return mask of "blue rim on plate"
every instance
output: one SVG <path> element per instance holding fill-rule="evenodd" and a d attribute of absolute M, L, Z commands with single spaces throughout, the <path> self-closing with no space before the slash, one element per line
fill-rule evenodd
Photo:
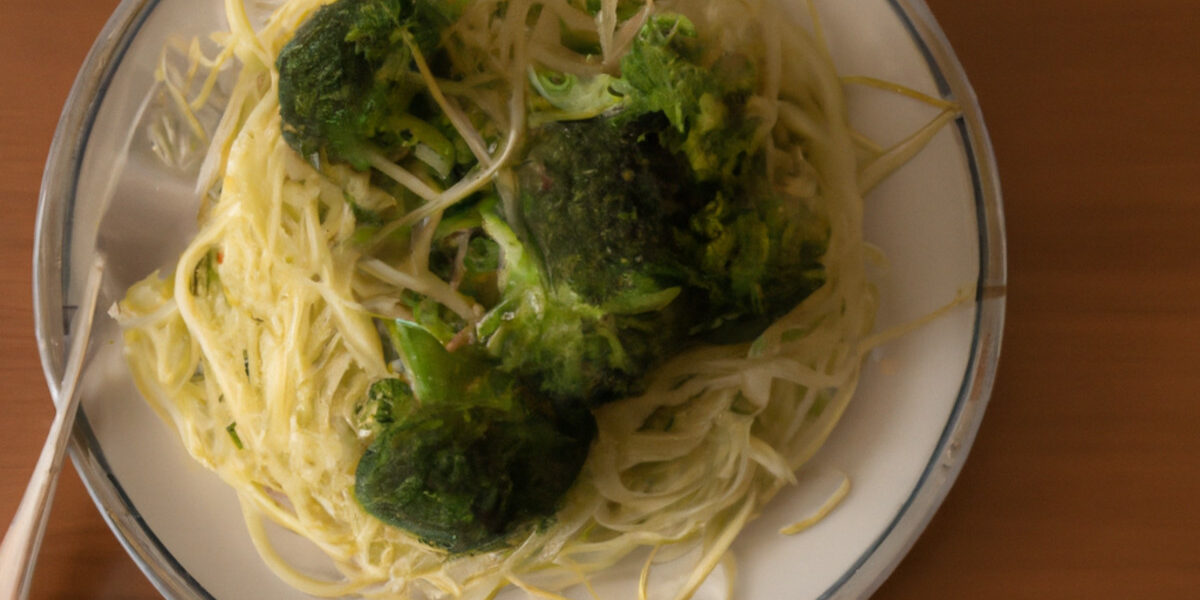
<path fill-rule="evenodd" d="M 923 0 L 887 0 L 924 57 L 942 96 L 958 100 L 963 112 L 954 124 L 970 169 L 978 234 L 979 272 L 975 290 L 975 313 L 970 354 L 957 398 L 937 444 L 915 486 L 890 523 L 849 569 L 820 598 L 865 598 L 876 590 L 902 559 L 937 510 L 962 467 L 981 422 L 992 388 L 1001 344 L 1007 279 L 1004 227 L 999 182 L 992 148 L 974 93 L 952 49 Z M 69 306 L 71 222 L 83 159 L 98 111 L 121 60 L 160 0 L 124 0 L 104 27 L 75 80 L 51 144 L 39 198 L 33 260 L 33 289 L 36 332 L 45 376 L 53 395 L 57 398 L 73 306 Z M 144 520 L 112 472 L 82 409 L 76 421 L 69 449 L 77 470 L 103 517 L 129 554 L 161 593 L 168 598 L 205 599 L 214 597 L 173 557 Z"/>

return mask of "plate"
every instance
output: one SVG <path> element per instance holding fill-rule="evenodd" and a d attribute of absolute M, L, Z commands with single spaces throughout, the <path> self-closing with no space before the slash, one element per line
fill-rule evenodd
<path fill-rule="evenodd" d="M 839 72 L 889 80 L 960 103 L 963 112 L 917 156 L 866 197 L 866 237 L 888 260 L 872 269 L 880 291 L 879 326 L 909 322 L 949 302 L 964 286 L 974 295 L 968 303 L 871 353 L 851 406 L 821 452 L 742 534 L 732 549 L 739 565 L 734 583 L 737 598 L 859 598 L 869 596 L 898 563 L 938 507 L 963 464 L 987 403 L 1000 350 L 1006 283 L 1003 222 L 997 173 L 985 126 L 967 79 L 929 10 L 920 0 L 816 1 Z M 192 180 L 156 159 L 142 125 L 161 50 L 172 39 L 201 36 L 224 27 L 220 1 L 126 0 L 118 7 L 87 58 L 69 98 L 50 151 L 39 206 L 34 268 L 36 326 L 45 377 L 56 393 L 74 309 L 88 262 L 99 246 L 110 258 L 100 306 L 111 305 L 131 283 L 172 262 L 196 226 Z M 250 544 L 233 491 L 189 458 L 171 432 L 134 390 L 120 355 L 119 331 L 111 319 L 99 318 L 82 387 L 83 402 L 70 447 L 75 466 L 116 536 L 158 589 L 169 598 L 300 598 L 269 571 Z M 929 106 L 866 86 L 849 85 L 847 99 L 854 128 L 885 144 L 902 139 L 933 115 Z M 782 536 L 777 530 L 811 511 L 845 475 L 852 491 L 828 517 L 797 536 Z M 317 570 L 327 568 L 318 553 L 291 534 L 277 533 L 278 540 L 297 559 Z M 714 583 L 734 575 L 717 571 Z M 709 598 L 715 584 L 696 597 Z"/>

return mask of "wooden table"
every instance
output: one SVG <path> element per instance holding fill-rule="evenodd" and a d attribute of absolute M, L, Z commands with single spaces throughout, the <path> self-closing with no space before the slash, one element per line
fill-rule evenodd
<path fill-rule="evenodd" d="M 876 598 L 1193 598 L 1200 594 L 1200 195 L 1200 5 L 1196 0 L 928 0 L 976 86 L 993 139 L 1004 189 L 1010 260 L 1010 300 L 1003 357 L 993 398 L 968 464 L 939 513 Z M 15 509 L 52 415 L 34 341 L 31 302 L 31 252 L 39 182 L 50 139 L 75 71 L 117 0 L 3 0 L 0 4 L 0 273 L 0 374 L 7 408 L 0 422 L 0 519 L 6 522 Z M 157 595 L 105 526 L 73 469 L 68 468 L 60 487 L 32 591 L 35 598 L 151 598 Z"/>

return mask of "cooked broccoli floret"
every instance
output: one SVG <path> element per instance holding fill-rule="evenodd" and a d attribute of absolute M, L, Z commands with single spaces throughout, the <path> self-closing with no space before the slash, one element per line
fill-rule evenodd
<path fill-rule="evenodd" d="M 485 220 L 485 231 L 499 243 L 505 258 L 503 300 L 480 325 L 479 334 L 506 369 L 537 381 L 545 392 L 592 405 L 639 391 L 643 375 L 656 364 L 698 340 L 739 341 L 752 338 L 825 281 L 820 259 L 827 243 L 827 225 L 796 201 L 782 201 L 762 182 L 763 152 L 752 144 L 757 122 L 746 115 L 745 102 L 757 85 L 752 63 L 737 54 L 706 59 L 695 44 L 696 29 L 684 16 L 666 14 L 652 17 L 638 34 L 630 52 L 622 60 L 620 78 L 601 77 L 586 81 L 538 73 L 535 88 L 556 110 L 540 113 L 540 118 L 565 120 L 536 127 L 529 135 L 525 159 L 518 170 L 521 215 L 510 225 L 497 215 Z M 593 103 L 584 108 L 566 103 L 561 96 Z M 570 121 L 571 115 L 602 113 L 599 117 Z M 561 89 L 547 89 L 546 82 L 561 82 Z"/>
<path fill-rule="evenodd" d="M 340 0 L 320 8 L 303 24 L 278 56 L 280 110 L 283 122 L 283 135 L 288 144 L 305 157 L 321 157 L 330 161 L 347 163 L 360 170 L 368 169 L 373 153 L 391 157 L 418 141 L 453 154 L 453 146 L 437 129 L 407 113 L 416 90 L 406 82 L 405 74 L 411 70 L 412 54 L 403 38 L 408 34 L 426 55 L 436 51 L 439 33 L 453 18 L 454 4 L 432 0 Z"/>
<path fill-rule="evenodd" d="M 478 326 L 479 337 L 503 368 L 534 382 L 554 398 L 595 405 L 640 391 L 644 375 L 654 366 L 698 340 L 739 341 L 753 338 L 769 323 L 820 286 L 824 277 L 819 260 L 828 239 L 825 223 L 798 205 L 777 200 L 750 183 L 723 188 L 697 182 L 686 156 L 665 149 L 656 133 L 665 119 L 652 116 L 633 121 L 604 118 L 544 125 L 530 133 L 526 158 L 518 170 L 521 195 L 519 224 L 512 226 L 494 210 L 484 212 L 484 231 L 499 244 L 504 263 L 499 276 L 503 297 Z"/>
<path fill-rule="evenodd" d="M 606 311 L 617 313 L 636 312 L 643 299 L 679 285 L 685 278 L 683 260 L 670 242 L 671 226 L 684 223 L 693 208 L 686 205 L 687 167 L 659 145 L 652 133 L 657 129 L 658 119 L 621 125 L 603 119 L 545 125 L 530 133 L 525 160 L 517 171 L 522 197 L 521 210 L 530 241 L 545 266 L 550 286 L 568 285 L 587 301 Z"/>
<path fill-rule="evenodd" d="M 692 213 L 686 232 L 677 232 L 675 240 L 686 252 L 686 264 L 693 266 L 695 278 L 688 283 L 704 290 L 710 315 L 692 330 L 721 329 L 715 337 L 723 341 L 750 338 L 825 282 L 820 260 L 828 241 L 828 224 L 796 199 L 783 200 L 763 180 L 765 165 L 762 148 L 754 146 L 758 121 L 746 113 L 746 102 L 758 84 L 754 64 L 743 55 L 728 53 L 712 58 L 697 45 L 695 27 L 685 16 L 667 13 L 654 16 L 641 28 L 630 50 L 621 60 L 621 78 L 612 86 L 626 96 L 626 108 L 612 118 L 621 121 L 660 113 L 671 125 L 658 130 L 661 143 L 690 166 L 691 178 L 703 184 L 708 199 Z"/>
<path fill-rule="evenodd" d="M 787 202 L 752 187 L 731 190 L 742 195 L 741 201 L 719 193 L 700 211 L 692 216 L 688 234 L 677 239 L 687 246 L 699 268 L 699 278 L 693 284 L 704 289 L 712 310 L 711 328 L 723 330 L 714 339 L 721 341 L 743 340 L 753 338 L 770 323 L 792 308 L 824 283 L 825 275 L 821 260 L 828 243 L 828 223 L 798 202 Z"/>
<path fill-rule="evenodd" d="M 472 551 L 499 543 L 516 528 L 529 521 L 550 516 L 576 478 L 586 457 L 595 426 L 590 414 L 581 407 L 557 406 L 544 400 L 510 374 L 492 368 L 489 359 L 470 347 L 451 353 L 430 333 L 410 322 L 388 323 L 391 340 L 403 361 L 408 384 L 396 379 L 381 380 L 370 389 L 383 428 L 357 466 L 355 494 L 362 507 L 379 519 L 412 532 L 428 543 L 453 552 Z"/>
<path fill-rule="evenodd" d="M 680 204 L 687 169 L 660 146 L 643 123 L 618 124 L 603 119 L 549 124 L 531 132 L 526 158 L 518 170 L 523 237 L 494 211 L 484 214 L 484 230 L 499 244 L 504 258 L 503 299 L 479 325 L 479 334 L 503 368 L 534 381 L 552 397 L 593 405 L 636 391 L 642 375 L 669 349 L 674 349 L 685 330 L 690 298 L 680 296 L 689 271 L 671 236 L 678 223 L 686 227 L 688 208 Z"/>
<path fill-rule="evenodd" d="M 641 28 L 630 50 L 621 60 L 621 78 L 614 82 L 613 89 L 626 96 L 628 106 L 617 119 L 637 118 L 647 113 L 662 113 L 671 125 L 662 132 L 665 144 L 688 159 L 696 178 L 702 181 L 719 180 L 727 181 L 740 173 L 742 164 L 755 153 L 752 147 L 756 123 L 741 114 L 745 101 L 754 90 L 756 77 L 753 63 L 741 55 L 728 54 L 711 64 L 704 64 L 701 49 L 696 44 L 697 32 L 692 22 L 682 15 L 668 13 L 654 16 Z"/>

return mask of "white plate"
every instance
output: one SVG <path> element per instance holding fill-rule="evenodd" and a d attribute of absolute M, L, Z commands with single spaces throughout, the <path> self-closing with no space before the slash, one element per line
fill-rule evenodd
<path fill-rule="evenodd" d="M 976 301 L 877 351 L 867 362 L 857 396 L 825 447 L 799 475 L 800 486 L 784 491 L 735 543 L 737 598 L 857 598 L 869 595 L 899 561 L 942 500 L 964 460 L 987 401 L 999 351 L 1005 288 L 1004 240 L 999 191 L 990 145 L 966 76 L 921 0 L 825 0 L 817 3 L 840 72 L 898 82 L 961 103 L 964 115 L 939 133 L 931 145 L 867 197 L 866 237 L 885 252 L 890 264 L 879 270 L 881 326 L 911 320 L 949 301 L 963 285 L 974 288 Z M 62 370 L 64 338 L 84 269 L 99 242 L 109 256 L 109 271 L 100 304 L 107 307 L 133 282 L 173 262 L 194 228 L 196 205 L 189 180 L 154 160 L 138 122 L 160 50 L 169 37 L 202 35 L 222 27 L 221 2 L 188 0 L 125 0 L 106 26 L 76 81 L 53 144 L 43 184 L 35 252 L 35 309 L 45 375 L 54 390 Z M 293 598 L 301 596 L 274 577 L 252 548 L 232 491 L 193 461 L 132 386 L 121 359 L 115 323 L 101 317 L 85 379 L 83 409 L 70 447 L 76 466 L 114 532 L 161 592 L 172 598 Z M 883 143 L 900 139 L 933 116 L 927 105 L 854 85 L 847 93 L 854 127 Z M 781 536 L 777 529 L 808 513 L 845 473 L 852 482 L 852 492 L 830 516 L 798 536 Z M 322 569 L 322 559 L 288 534 L 280 534 L 296 555 Z"/>

